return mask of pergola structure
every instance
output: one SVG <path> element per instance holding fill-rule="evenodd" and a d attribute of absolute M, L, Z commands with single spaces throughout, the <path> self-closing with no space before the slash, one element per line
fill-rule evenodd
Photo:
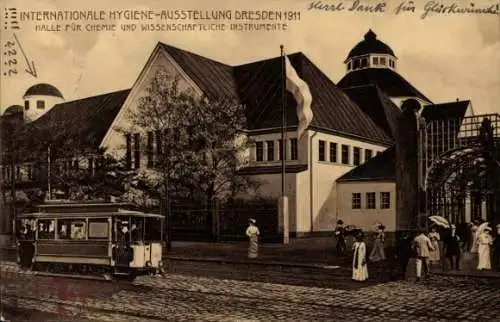
<path fill-rule="evenodd" d="M 475 219 L 486 219 L 492 224 L 500 224 L 500 114 L 488 114 L 484 115 L 466 117 L 461 120 L 441 120 L 428 123 L 420 132 L 419 145 L 419 176 L 420 186 L 423 192 L 423 204 L 425 216 L 440 215 L 454 223 L 461 223 Z"/>

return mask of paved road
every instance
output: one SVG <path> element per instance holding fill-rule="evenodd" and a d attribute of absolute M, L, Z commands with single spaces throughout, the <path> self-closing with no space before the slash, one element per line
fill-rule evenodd
<path fill-rule="evenodd" d="M 63 321 L 94 319 L 101 321 L 263 321 L 340 321 L 370 321 L 374 319 L 382 321 L 457 321 L 461 320 L 500 321 L 500 289 L 497 281 L 479 280 L 468 280 L 452 277 L 441 278 L 422 283 L 396 281 L 381 283 L 356 283 L 347 281 L 340 275 L 329 277 L 330 285 L 321 287 L 290 285 L 275 283 L 279 272 L 269 269 L 261 273 L 257 275 L 253 268 L 223 269 L 215 264 L 211 267 L 206 266 L 197 272 L 193 267 L 190 274 L 180 274 L 180 263 L 175 269 L 172 265 L 166 277 L 140 277 L 133 284 L 127 283 L 88 281 L 44 277 L 21 272 L 13 265 L 2 264 L 2 302 L 12 307 L 26 307 L 64 316 Z M 318 272 L 311 272 L 304 275 L 303 280 L 313 279 Z M 283 279 L 291 278 L 286 271 Z M 228 271 L 232 271 L 232 277 L 226 276 Z"/>

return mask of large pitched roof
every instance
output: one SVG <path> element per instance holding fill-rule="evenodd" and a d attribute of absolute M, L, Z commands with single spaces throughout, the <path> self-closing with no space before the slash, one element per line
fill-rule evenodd
<path fill-rule="evenodd" d="M 391 142 L 391 138 L 363 113 L 359 107 L 344 93 L 316 66 L 302 53 L 287 55 L 291 63 L 296 70 L 298 75 L 308 84 L 313 98 L 312 102 L 313 118 L 311 126 L 334 131 L 340 133 L 386 143 Z M 281 57 L 274 58 L 234 67 L 234 75 L 240 100 L 247 106 L 248 125 L 250 130 L 257 129 L 281 127 L 281 91 L 283 85 L 281 81 Z M 296 113 L 297 104 L 291 93 L 287 92 L 287 125 L 292 126 L 299 125 Z"/>
<path fill-rule="evenodd" d="M 457 119 L 462 120 L 466 113 L 467 109 L 470 104 L 470 100 L 466 100 L 464 101 L 460 101 L 429 105 L 424 106 L 421 115 L 426 121 L 426 122 L 439 120 L 450 119 Z"/>
<path fill-rule="evenodd" d="M 338 182 L 363 181 L 370 181 L 395 180 L 396 173 L 396 161 L 395 146 L 392 146 L 364 163 L 348 172 L 336 180 Z"/>
<path fill-rule="evenodd" d="M 385 93 L 390 97 L 416 97 L 432 103 L 433 102 L 418 90 L 399 74 L 391 69 L 387 68 L 367 68 L 365 69 L 361 69 L 349 72 L 339 81 L 337 85 L 342 88 L 346 88 L 356 86 L 372 84 L 376 85 Z"/>
<path fill-rule="evenodd" d="M 395 139 L 397 134 L 397 122 L 402 112 L 390 99 L 390 98 L 379 89 L 377 85 L 369 85 L 350 87 L 343 90 L 363 111 L 367 115 L 392 138 Z"/>
<path fill-rule="evenodd" d="M 209 96 L 229 97 L 236 98 L 236 90 L 233 78 L 233 71 L 231 66 L 222 63 L 194 53 L 184 50 L 162 43 L 160 45 L 176 62 L 189 77 L 198 85 L 205 95 Z"/>
<path fill-rule="evenodd" d="M 105 134 L 122 106 L 130 91 L 128 89 L 100 95 L 57 104 L 49 111 L 36 120 L 25 125 L 24 128 L 29 136 L 29 140 L 26 144 L 36 145 L 40 138 L 48 140 L 47 136 L 58 143 L 63 144 L 68 140 L 78 139 L 78 147 L 84 149 L 94 149 L 98 148 Z"/>

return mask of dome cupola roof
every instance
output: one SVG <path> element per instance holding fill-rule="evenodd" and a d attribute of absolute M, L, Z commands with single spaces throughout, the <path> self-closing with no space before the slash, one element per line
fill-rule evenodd
<path fill-rule="evenodd" d="M 55 87 L 49 84 L 45 83 L 40 83 L 30 87 L 25 93 L 23 97 L 30 96 L 40 95 L 41 96 L 51 96 L 63 98 L 63 96 L 59 90 Z"/>
<path fill-rule="evenodd" d="M 17 105 L 13 105 L 11 106 L 10 106 L 5 110 L 4 115 L 10 115 L 19 113 L 23 113 L 24 111 L 24 110 L 23 106 Z"/>
<path fill-rule="evenodd" d="M 377 35 L 370 29 L 364 36 L 364 40 L 358 43 L 349 53 L 347 60 L 353 57 L 366 55 L 371 54 L 387 54 L 391 55 L 395 57 L 395 55 L 393 51 L 388 45 L 381 41 L 377 39 Z"/>

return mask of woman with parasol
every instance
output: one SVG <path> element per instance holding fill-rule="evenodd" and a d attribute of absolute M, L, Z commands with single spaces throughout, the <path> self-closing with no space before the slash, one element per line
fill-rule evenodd
<path fill-rule="evenodd" d="M 439 263 L 440 259 L 440 247 L 439 243 L 441 239 L 440 235 L 435 224 L 431 227 L 431 231 L 428 236 L 434 249 L 429 252 L 429 261 L 431 265 L 438 263 Z"/>

